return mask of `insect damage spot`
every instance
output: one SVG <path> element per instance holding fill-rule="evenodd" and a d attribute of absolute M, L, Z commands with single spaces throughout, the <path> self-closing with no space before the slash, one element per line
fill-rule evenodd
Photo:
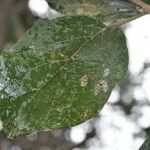
<path fill-rule="evenodd" d="M 80 78 L 80 86 L 82 87 L 86 87 L 88 83 L 88 75 L 84 75 L 84 76 Z"/>
<path fill-rule="evenodd" d="M 106 80 L 99 80 L 94 89 L 94 95 L 97 96 L 100 92 L 101 91 L 102 91 L 106 93 L 108 90 L 109 89 L 108 84 Z"/>
<path fill-rule="evenodd" d="M 104 71 L 103 77 L 106 77 L 110 75 L 110 71 L 109 68 L 106 68 Z"/>

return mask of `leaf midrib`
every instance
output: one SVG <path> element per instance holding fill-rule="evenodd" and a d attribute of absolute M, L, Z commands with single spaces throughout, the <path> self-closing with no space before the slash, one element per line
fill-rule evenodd
<path fill-rule="evenodd" d="M 46 84 L 44 84 L 37 89 L 38 90 L 34 90 L 28 91 L 20 95 L 19 95 L 15 98 L 13 99 L 15 100 L 19 98 L 17 97 L 20 97 L 25 94 L 28 93 L 35 91 L 35 93 L 31 95 L 29 99 L 32 99 L 30 100 L 34 99 L 34 98 L 40 90 L 46 86 L 59 72 L 61 70 L 65 67 L 63 66 L 66 66 L 68 62 L 72 59 L 73 56 L 74 58 L 74 55 L 77 55 L 75 54 L 82 50 L 82 48 L 85 48 L 83 47 L 87 45 L 91 43 L 87 40 L 86 40 L 84 44 L 83 42 L 83 45 L 76 50 L 66 61 L 61 67 L 60 65 L 60 67 L 53 75 L 53 76 L 48 79 L 45 83 Z M 101 33 L 102 33 L 109 27 L 104 26 L 106 27 L 104 27 L 100 30 L 98 30 L 93 36 L 89 35 L 91 36 L 86 36 L 87 39 L 88 37 L 91 41 L 95 41 L 94 40 L 96 37 L 97 36 Z M 45 63 L 45 65 L 47 65 L 50 63 Z M 39 66 L 34 66 L 35 68 Z M 29 70 L 32 68 L 27 69 Z"/>
<path fill-rule="evenodd" d="M 43 87 L 47 85 L 47 83 L 55 77 L 60 70 L 64 68 L 64 66 L 66 66 L 69 61 L 70 61 L 73 56 L 74 58 L 74 54 L 75 56 L 85 45 L 89 44 L 89 41 L 85 41 L 85 43 L 71 55 L 66 62 L 66 63 L 61 66 L 55 73 L 48 81 L 45 81 L 47 82 L 38 89 L 37 90 L 32 96 L 31 94 L 31 100 L 35 95 L 36 97 L 36 95 Z M 107 28 L 108 27 L 104 27 L 104 28 L 95 33 L 94 35 L 90 37 L 92 41 L 93 41 L 95 37 L 99 35 L 100 33 L 104 32 Z"/>

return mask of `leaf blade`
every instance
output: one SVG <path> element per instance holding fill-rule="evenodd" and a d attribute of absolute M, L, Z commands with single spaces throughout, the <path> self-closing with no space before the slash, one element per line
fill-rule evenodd
<path fill-rule="evenodd" d="M 139 150 L 149 150 L 150 144 L 150 137 L 148 137 L 142 145 Z"/>
<path fill-rule="evenodd" d="M 0 64 L 0 84 L 6 85 L 0 89 L 0 117 L 4 123 L 4 129 L 8 136 L 8 137 L 12 137 L 33 132 L 41 131 L 51 129 L 73 126 L 93 117 L 97 114 L 98 110 L 102 108 L 110 94 L 111 90 L 115 85 L 124 75 L 127 69 L 127 60 L 128 58 L 125 38 L 121 30 L 117 28 L 108 28 L 100 20 L 89 17 L 78 17 L 64 17 L 50 21 L 40 21 L 16 44 L 9 50 L 1 55 Z"/>

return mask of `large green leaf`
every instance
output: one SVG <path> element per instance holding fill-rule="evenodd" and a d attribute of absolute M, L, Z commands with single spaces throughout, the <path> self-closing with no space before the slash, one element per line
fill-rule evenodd
<path fill-rule="evenodd" d="M 126 0 L 125 1 L 121 0 L 47 0 L 50 6 L 60 12 L 61 12 L 66 15 L 77 15 L 90 16 L 94 16 L 101 19 L 102 17 L 104 23 L 110 25 L 115 23 L 118 22 L 126 23 L 138 18 L 144 14 L 140 14 L 139 10 L 137 10 L 137 7 L 130 2 Z M 51 16 L 50 17 L 51 19 Z"/>
<path fill-rule="evenodd" d="M 140 149 L 141 150 L 149 150 L 150 148 L 150 136 L 142 145 Z"/>
<path fill-rule="evenodd" d="M 110 95 L 112 89 L 123 77 L 126 73 L 128 62 L 127 48 L 125 38 L 123 32 L 118 28 L 108 28 L 99 20 L 89 17 L 78 17 L 64 17 L 49 21 L 38 21 L 23 37 L 23 38 L 10 49 L 3 52 L 0 56 L 0 118 L 3 122 L 4 130 L 10 138 L 21 135 L 46 130 L 73 126 L 93 117 L 97 114 L 98 110 L 101 110 Z"/>
<path fill-rule="evenodd" d="M 114 15 L 120 17 L 118 18 L 123 18 L 129 16 L 131 16 L 135 15 L 137 11 L 135 6 L 134 5 L 127 1 L 117 0 L 47 0 L 51 7 L 65 14 L 70 15 L 86 15 L 95 16 L 100 15 L 109 17 L 106 15 Z"/>

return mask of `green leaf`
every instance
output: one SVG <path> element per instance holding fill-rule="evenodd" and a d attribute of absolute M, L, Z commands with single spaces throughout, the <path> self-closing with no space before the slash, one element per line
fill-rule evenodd
<path fill-rule="evenodd" d="M 144 142 L 139 150 L 149 150 L 150 148 L 150 136 L 149 139 L 148 137 L 146 141 L 145 139 L 145 142 Z"/>
<path fill-rule="evenodd" d="M 7 134 L 9 138 L 20 135 L 22 135 L 45 130 L 69 127 L 76 125 L 95 116 L 99 110 L 101 110 L 108 98 L 113 88 L 123 77 L 126 74 L 128 62 L 128 56 L 125 38 L 123 32 L 118 28 L 108 28 L 100 20 L 89 17 L 75 16 L 77 17 L 64 17 L 49 21 L 39 21 L 24 35 L 22 39 L 15 44 L 11 49 L 5 50 L 3 54 L 0 55 L 0 118 L 3 122 L 4 130 Z"/>
<path fill-rule="evenodd" d="M 140 13 L 138 9 L 137 11 L 137 7 L 131 3 L 127 1 L 117 0 L 47 0 L 50 6 L 58 11 L 58 12 L 62 12 L 63 14 L 71 16 L 74 15 L 93 16 L 101 19 L 102 18 L 103 18 L 103 22 L 105 22 L 105 24 L 109 24 L 109 25 L 113 24 L 117 22 L 124 22 L 126 23 L 136 19 L 137 18 L 141 17 L 143 14 Z"/>
<path fill-rule="evenodd" d="M 47 0 L 51 7 L 67 15 L 82 15 L 95 16 L 99 15 L 103 16 L 112 15 L 118 16 L 120 18 L 125 18 L 127 17 L 136 15 L 137 13 L 136 7 L 132 4 L 130 2 L 118 0 Z"/>

